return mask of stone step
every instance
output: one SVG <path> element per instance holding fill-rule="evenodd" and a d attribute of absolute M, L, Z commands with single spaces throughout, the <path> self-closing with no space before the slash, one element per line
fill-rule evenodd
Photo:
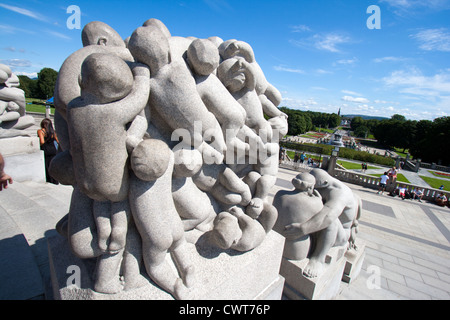
<path fill-rule="evenodd" d="M 45 183 L 39 183 L 31 182 L 15 182 L 0 193 L 0 219 L 1 223 L 0 232 L 0 278 L 0 299 L 16 299 L 20 300 L 33 299 L 42 299 L 51 297 L 50 278 L 48 259 L 47 238 L 56 235 L 55 224 L 68 212 L 72 190 L 72 187 Z"/>

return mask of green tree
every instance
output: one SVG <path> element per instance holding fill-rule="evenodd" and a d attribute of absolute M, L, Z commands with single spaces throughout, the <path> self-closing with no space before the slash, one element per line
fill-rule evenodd
<path fill-rule="evenodd" d="M 50 68 L 43 68 L 38 74 L 37 86 L 38 86 L 40 96 L 38 98 L 44 99 L 48 99 L 54 96 L 54 89 L 56 82 L 58 72 Z"/>
<path fill-rule="evenodd" d="M 30 98 L 36 97 L 39 96 L 37 85 L 37 80 L 35 79 L 31 79 L 27 76 L 21 75 L 18 76 L 20 83 L 20 84 L 19 88 L 23 90 L 25 94 L 25 97 Z"/>

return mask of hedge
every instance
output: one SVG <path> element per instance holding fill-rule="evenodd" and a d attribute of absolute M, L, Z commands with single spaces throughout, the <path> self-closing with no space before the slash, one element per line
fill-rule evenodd
<path fill-rule="evenodd" d="M 348 159 L 377 164 L 390 167 L 395 165 L 395 160 L 391 158 L 369 153 L 348 148 L 340 147 L 339 157 Z M 316 153 L 324 155 L 331 155 L 331 151 L 335 148 L 331 145 L 317 144 L 300 144 L 298 143 L 281 141 L 280 144 L 284 148 Z"/>

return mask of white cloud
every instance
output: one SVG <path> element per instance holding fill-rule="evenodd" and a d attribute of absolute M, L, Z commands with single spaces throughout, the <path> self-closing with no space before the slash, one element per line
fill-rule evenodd
<path fill-rule="evenodd" d="M 382 79 L 387 87 L 403 87 L 401 92 L 415 95 L 439 97 L 439 95 L 450 95 L 450 70 L 446 70 L 433 76 L 424 76 L 421 71 L 413 67 L 411 70 L 400 70 L 392 72 L 389 76 Z"/>
<path fill-rule="evenodd" d="M 359 97 L 345 96 L 340 99 L 343 101 L 359 103 L 369 103 L 369 100 L 365 98 Z"/>
<path fill-rule="evenodd" d="M 50 30 L 45 30 L 47 33 L 55 37 L 66 40 L 71 40 L 73 39 L 68 36 L 59 32 L 54 31 Z"/>
<path fill-rule="evenodd" d="M 377 58 L 373 59 L 373 62 L 377 63 L 388 62 L 394 62 L 405 61 L 406 59 L 402 57 L 398 57 L 389 56 L 385 57 Z"/>
<path fill-rule="evenodd" d="M 327 33 L 329 34 L 320 35 L 318 34 L 313 37 L 315 41 L 314 45 L 317 49 L 322 50 L 333 52 L 341 52 L 341 51 L 338 47 L 338 45 L 343 44 L 350 42 L 350 38 L 347 36 L 342 34 L 336 33 Z"/>
<path fill-rule="evenodd" d="M 22 8 L 5 4 L 1 3 L 0 2 L 0 7 L 1 7 L 8 10 L 27 16 L 40 21 L 46 21 L 45 17 L 40 14 L 36 12 L 33 12 L 29 10 Z"/>
<path fill-rule="evenodd" d="M 308 26 L 304 25 L 296 25 L 298 26 L 293 26 L 291 27 L 292 31 L 292 32 L 296 33 L 305 32 L 311 31 L 311 30 Z"/>
<path fill-rule="evenodd" d="M 305 72 L 303 70 L 299 69 L 294 69 L 283 66 L 273 66 L 274 70 L 279 71 L 292 73 L 305 74 Z"/>
<path fill-rule="evenodd" d="M 436 11 L 440 11 L 445 10 L 450 8 L 450 0 L 426 0 L 428 1 L 420 0 L 380 0 L 381 3 L 386 3 L 397 10 L 393 11 L 398 15 L 403 16 L 409 13 L 414 12 L 423 12 L 426 10 Z"/>
<path fill-rule="evenodd" d="M 343 44 L 350 43 L 352 38 L 342 33 L 334 32 L 328 33 L 316 34 L 311 37 L 305 39 L 299 40 L 289 40 L 294 45 L 299 47 L 314 48 L 323 51 L 327 51 L 331 52 L 336 53 L 342 52 L 342 50 L 338 47 Z"/>
<path fill-rule="evenodd" d="M 445 28 L 441 28 L 437 29 L 429 29 L 423 30 L 417 33 L 418 34 L 411 35 L 412 38 L 417 39 L 420 44 L 419 46 L 422 50 L 431 51 L 439 51 L 450 52 L 450 32 Z"/>
<path fill-rule="evenodd" d="M 342 59 L 338 60 L 334 63 L 333 64 L 334 66 L 339 65 L 352 65 L 354 64 L 359 60 L 355 57 L 351 59 Z"/>
<path fill-rule="evenodd" d="M 32 79 L 38 77 L 38 73 L 36 72 L 14 72 L 17 76 L 22 75 L 27 76 Z"/>
<path fill-rule="evenodd" d="M 22 68 L 31 67 L 32 65 L 31 61 L 24 59 L 10 59 L 6 60 L 0 60 L 0 63 L 4 64 L 12 68 L 16 68 L 17 67 Z"/>
<path fill-rule="evenodd" d="M 358 96 L 362 96 L 362 94 L 352 91 L 348 90 L 342 90 L 341 92 L 345 94 L 354 96 L 354 95 Z"/>

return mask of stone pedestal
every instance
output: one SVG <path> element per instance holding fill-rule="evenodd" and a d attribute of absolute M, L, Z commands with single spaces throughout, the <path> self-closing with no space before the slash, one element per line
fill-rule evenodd
<path fill-rule="evenodd" d="M 346 264 L 343 275 L 342 280 L 347 283 L 350 283 L 356 279 L 360 273 L 365 256 L 365 247 L 366 245 L 364 241 L 356 238 L 356 249 L 352 249 L 347 251 L 345 255 L 346 259 Z"/>
<path fill-rule="evenodd" d="M 303 271 L 310 259 L 296 260 L 290 260 L 283 258 L 281 266 L 280 273 L 285 279 L 285 286 L 283 294 L 290 299 L 295 300 L 329 300 L 334 298 L 339 294 L 341 281 L 344 269 L 346 264 L 345 251 L 345 247 L 336 247 L 331 249 L 326 259 L 325 271 L 319 277 L 313 278 L 309 278 L 303 275 Z"/>
<path fill-rule="evenodd" d="M 44 153 L 40 150 L 39 137 L 15 137 L 13 138 L 6 138 L 0 139 L 0 151 L 5 160 L 5 167 L 4 171 L 13 178 L 14 181 L 22 182 L 27 181 L 46 182 Z"/>
<path fill-rule="evenodd" d="M 192 300 L 200 299 L 205 300 L 281 300 L 284 278 L 279 275 L 279 271 L 285 239 L 277 233 L 272 231 L 267 236 L 264 242 L 258 247 L 251 251 L 244 253 L 229 250 L 225 251 L 213 248 L 206 243 L 202 237 L 198 238 L 195 244 L 189 244 L 189 251 L 197 272 L 197 284 L 192 290 Z M 151 281 L 146 286 L 110 295 L 94 292 L 92 280 L 89 276 L 95 267 L 95 261 L 89 260 L 82 260 L 72 255 L 67 242 L 61 235 L 48 239 L 49 256 L 52 282 L 55 299 L 72 300 L 173 300 L 171 295 L 160 289 Z M 80 286 L 74 285 L 71 277 L 74 269 L 78 269 L 80 276 Z"/>

